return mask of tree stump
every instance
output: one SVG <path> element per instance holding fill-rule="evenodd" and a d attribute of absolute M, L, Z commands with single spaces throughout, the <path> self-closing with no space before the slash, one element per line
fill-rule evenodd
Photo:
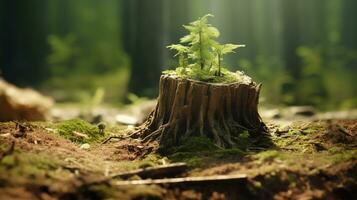
<path fill-rule="evenodd" d="M 260 117 L 257 109 L 261 84 L 257 85 L 255 82 L 247 83 L 215 84 L 180 78 L 172 75 L 162 75 L 160 79 L 160 87 L 158 101 L 156 107 L 151 113 L 148 118 L 135 134 L 145 142 L 157 140 L 161 146 L 170 146 L 179 144 L 182 139 L 194 136 L 205 136 L 212 139 L 217 145 L 223 148 L 235 147 L 239 139 L 239 134 L 246 130 L 251 134 L 257 134 L 266 129 Z"/>

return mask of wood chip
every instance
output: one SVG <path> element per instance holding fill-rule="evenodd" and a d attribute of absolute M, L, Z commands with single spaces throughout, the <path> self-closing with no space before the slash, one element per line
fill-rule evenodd
<path fill-rule="evenodd" d="M 89 137 L 89 136 L 83 133 L 76 131 L 71 132 L 74 133 L 72 134 L 76 136 L 76 137 L 88 139 Z"/>

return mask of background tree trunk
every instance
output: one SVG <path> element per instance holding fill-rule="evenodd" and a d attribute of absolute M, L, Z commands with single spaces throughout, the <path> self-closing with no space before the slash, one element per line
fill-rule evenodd
<path fill-rule="evenodd" d="M 249 84 L 238 83 L 228 84 L 213 84 L 191 80 L 183 79 L 168 75 L 162 75 L 160 79 L 160 92 L 157 105 L 155 109 L 150 115 L 148 119 L 141 127 L 136 135 L 140 136 L 145 141 L 159 140 L 161 146 L 177 145 L 184 138 L 195 136 L 206 136 L 214 140 L 217 145 L 224 148 L 234 147 L 237 143 L 239 134 L 246 130 L 253 134 L 257 134 L 266 128 L 260 117 L 257 108 L 260 89 L 261 85 L 258 85 L 253 82 Z"/>
<path fill-rule="evenodd" d="M 163 57 L 162 53 L 165 46 L 163 43 L 163 20 L 162 16 L 163 12 L 163 0 L 142 1 L 134 0 L 132 1 L 125 1 L 123 4 L 123 12 L 124 16 L 123 25 L 124 47 L 130 56 L 132 65 L 131 75 L 129 85 L 129 91 L 130 91 L 141 96 L 147 96 L 151 97 L 156 93 L 154 92 L 157 88 L 157 79 L 159 78 L 163 65 Z M 127 12 L 133 12 L 137 15 L 131 15 Z M 151 12 L 146 12 L 149 10 L 155 10 Z"/>
<path fill-rule="evenodd" d="M 45 78 L 46 71 L 45 64 L 45 59 L 47 51 L 48 51 L 46 37 L 46 11 L 47 1 L 42 1 L 38 0 L 32 1 L 6 0 L 0 2 L 0 31 L 0 67 L 4 77 L 8 81 L 23 85 L 31 84 L 35 85 Z"/>

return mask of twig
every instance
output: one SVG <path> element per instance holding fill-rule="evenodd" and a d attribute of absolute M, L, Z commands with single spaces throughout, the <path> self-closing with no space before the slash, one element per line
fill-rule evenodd
<path fill-rule="evenodd" d="M 132 136 L 134 136 L 140 132 L 140 130 L 136 130 L 138 131 L 134 131 L 134 132 L 129 134 L 129 135 L 122 136 L 116 135 L 112 135 L 108 137 L 104 140 L 103 140 L 101 144 L 105 144 L 107 143 L 112 139 L 122 139 L 135 138 Z"/>
<path fill-rule="evenodd" d="M 109 136 L 109 137 L 104 140 L 103 140 L 101 144 L 106 144 L 107 143 L 112 139 L 124 139 L 129 137 L 117 136 Z"/>
<path fill-rule="evenodd" d="M 128 181 L 118 181 L 114 183 L 114 184 L 118 186 L 133 185 L 149 185 L 153 184 L 166 185 L 174 185 L 179 186 L 177 185 L 186 186 L 202 186 L 206 187 L 209 184 L 215 184 L 213 185 L 222 184 L 245 184 L 247 180 L 247 176 L 245 174 L 241 174 L 239 175 L 221 175 L 217 176 L 201 177 L 189 177 L 179 178 L 157 179 L 136 180 Z"/>
<path fill-rule="evenodd" d="M 260 151 L 266 150 L 269 148 L 259 147 L 248 147 L 248 151 L 249 150 L 255 151 L 253 150 Z"/>
<path fill-rule="evenodd" d="M 170 177 L 175 176 L 184 172 L 188 169 L 188 167 L 186 163 L 173 163 L 173 164 L 157 166 L 153 167 L 149 167 L 142 169 L 135 170 L 123 173 L 111 175 L 110 177 L 113 178 L 121 178 L 126 179 L 132 176 L 137 175 L 142 178 L 162 178 L 172 176 Z"/>

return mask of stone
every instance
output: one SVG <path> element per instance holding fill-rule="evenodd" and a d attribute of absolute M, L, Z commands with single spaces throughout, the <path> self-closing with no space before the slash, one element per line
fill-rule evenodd
<path fill-rule="evenodd" d="M 48 120 L 50 110 L 54 103 L 53 99 L 42 95 L 38 92 L 32 89 L 24 88 L 26 89 L 19 88 L 11 84 L 0 78 L 0 121 L 24 120 L 29 121 Z"/>
<path fill-rule="evenodd" d="M 83 144 L 79 147 L 82 149 L 89 149 L 90 147 L 91 146 L 87 143 Z"/>

